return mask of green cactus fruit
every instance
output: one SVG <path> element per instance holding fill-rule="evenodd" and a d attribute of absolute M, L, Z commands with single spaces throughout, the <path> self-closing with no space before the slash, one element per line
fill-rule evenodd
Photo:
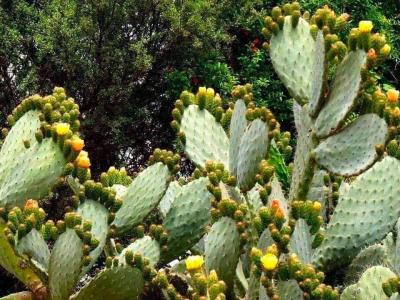
<path fill-rule="evenodd" d="M 320 29 L 317 34 L 315 45 L 315 52 L 314 63 L 312 71 L 312 77 L 311 94 L 309 104 L 309 112 L 311 116 L 316 116 L 316 115 L 321 107 L 323 98 L 322 92 L 323 88 L 325 67 L 325 42 L 323 34 Z"/>
<path fill-rule="evenodd" d="M 289 194 L 289 200 L 291 200 L 298 197 L 301 190 L 302 183 L 307 176 L 307 171 L 310 167 L 311 164 L 310 159 L 311 159 L 310 154 L 313 148 L 313 139 L 312 137 L 313 123 L 311 119 L 308 114 L 307 106 L 302 107 L 295 102 L 293 108 L 296 127 L 298 133 L 297 144 L 294 159 L 294 165 L 292 173 L 291 184 Z"/>
<path fill-rule="evenodd" d="M 311 94 L 311 84 L 313 77 L 313 68 L 315 57 L 315 42 L 310 32 L 310 28 L 308 22 L 301 17 L 297 26 L 293 28 L 290 16 L 286 16 L 284 23 L 283 30 L 279 31 L 278 34 L 272 36 L 270 44 L 270 54 L 273 65 L 279 77 L 293 98 L 301 102 L 305 102 L 309 101 Z"/>
<path fill-rule="evenodd" d="M 208 179 L 206 178 L 199 178 L 182 187 L 180 191 L 176 196 L 164 220 L 163 225 L 166 230 L 167 230 L 169 237 L 167 245 L 169 251 L 161 258 L 165 261 L 169 261 L 179 256 L 196 244 L 204 234 L 207 226 L 211 221 L 210 208 L 211 210 L 211 199 L 212 195 L 207 191 Z"/>
<path fill-rule="evenodd" d="M 47 272 L 49 263 L 50 255 L 50 251 L 47 244 L 44 239 L 40 232 L 39 233 L 36 229 L 32 229 L 28 234 L 18 241 L 16 248 L 17 252 L 21 255 L 25 254 L 26 255 L 31 258 L 31 262 L 40 270 L 45 273 Z"/>
<path fill-rule="evenodd" d="M 258 170 L 259 164 L 266 155 L 268 151 L 269 140 L 268 137 L 268 126 L 264 122 L 258 119 L 252 121 L 244 133 L 241 139 L 238 155 L 237 176 L 239 187 L 245 190 L 248 190 L 252 188 L 255 182 L 255 176 Z"/>
<path fill-rule="evenodd" d="M 231 172 L 231 174 L 237 177 L 238 176 L 237 171 L 238 160 L 238 156 L 242 138 L 245 132 L 247 127 L 246 112 L 247 108 L 243 100 L 237 100 L 235 104 L 230 126 L 229 135 L 230 133 L 229 157 L 229 169 Z"/>
<path fill-rule="evenodd" d="M 330 137 L 319 144 L 315 151 L 315 156 L 317 163 L 332 172 L 344 176 L 350 176 L 358 174 L 365 170 L 375 162 L 378 157 L 375 146 L 379 144 L 384 144 L 388 135 L 388 127 L 385 121 L 375 114 L 367 114 L 360 117 L 336 135 Z"/>
<path fill-rule="evenodd" d="M 318 116 L 315 123 L 316 133 L 319 137 L 324 137 L 337 130 L 344 120 L 349 112 L 353 107 L 359 91 L 361 82 L 361 72 L 366 60 L 366 53 L 362 50 L 349 52 L 337 68 L 336 76 L 331 87 L 331 92 L 327 104 L 323 107 Z"/>
<path fill-rule="evenodd" d="M 295 228 L 290 241 L 290 245 L 291 253 L 297 254 L 297 255 L 303 263 L 308 264 L 312 262 L 313 253 L 312 246 L 312 237 L 310 233 L 310 229 L 305 220 L 299 219 L 296 223 Z"/>
<path fill-rule="evenodd" d="M 120 232 L 123 231 L 128 230 L 139 224 L 159 203 L 167 187 L 170 175 L 167 166 L 161 163 L 157 163 L 149 167 L 139 174 L 127 188 L 126 192 L 122 196 L 123 203 L 121 208 L 118 211 L 112 224 L 117 227 Z"/>
<path fill-rule="evenodd" d="M 99 273 L 91 280 L 78 292 L 69 299 L 73 300 L 107 300 L 111 299 L 126 300 L 138 299 L 144 288 L 144 279 L 142 273 L 136 268 L 124 265 L 124 266 L 111 267 L 103 270 Z"/>
<path fill-rule="evenodd" d="M 161 214 L 165 217 L 170 209 L 173 202 L 177 194 L 180 192 L 181 188 L 180 184 L 176 181 L 171 181 L 168 187 L 168 188 L 160 202 L 159 207 Z"/>
<path fill-rule="evenodd" d="M 146 236 L 140 239 L 139 239 L 132 243 L 121 252 L 118 257 L 120 262 L 119 265 L 123 266 L 126 262 L 125 257 L 127 251 L 132 251 L 132 253 L 136 254 L 138 253 L 149 260 L 150 266 L 157 264 L 160 259 L 160 248 L 159 243 L 150 237 Z"/>
<path fill-rule="evenodd" d="M 321 245 L 315 252 L 314 262 L 319 266 L 329 270 L 343 265 L 347 263 L 356 256 L 360 249 L 370 244 L 380 241 L 391 229 L 400 215 L 400 208 L 397 204 L 397 196 L 400 192 L 400 163 L 397 159 L 387 156 L 382 161 L 378 162 L 371 168 L 356 178 L 347 191 L 341 195 L 335 210 L 327 227 L 325 238 Z M 368 218 L 364 217 L 368 214 Z"/>
<path fill-rule="evenodd" d="M 82 272 L 84 273 L 88 272 L 95 263 L 102 252 L 105 245 L 108 231 L 108 217 L 109 213 L 107 209 L 103 205 L 96 201 L 90 200 L 84 200 L 86 201 L 79 205 L 77 212 L 81 215 L 83 220 L 87 221 L 91 221 L 91 233 L 99 240 L 99 245 L 94 249 L 90 253 L 91 261 L 89 265 L 84 268 Z"/>
<path fill-rule="evenodd" d="M 205 265 L 208 272 L 214 269 L 217 273 L 219 278 L 225 282 L 228 286 L 227 291 L 232 291 L 234 276 L 240 253 L 240 241 L 239 234 L 236 228 L 236 223 L 231 219 L 227 217 L 223 217 L 217 222 L 213 224 L 210 231 L 205 238 Z"/>
<path fill-rule="evenodd" d="M 83 258 L 83 243 L 73 229 L 67 229 L 64 233 L 60 235 L 55 243 L 51 253 L 49 265 L 49 283 L 51 299 L 58 300 L 67 300 L 72 292 L 74 287 L 78 280 L 81 273 L 82 262 Z"/>
<path fill-rule="evenodd" d="M 222 162 L 225 166 L 225 168 L 229 168 L 229 140 L 223 128 L 220 123 L 217 123 L 213 115 L 206 110 L 200 110 L 197 105 L 189 105 L 184 111 L 180 130 L 186 135 L 185 151 L 191 160 L 198 165 L 204 167 L 207 161 L 213 161 Z"/>

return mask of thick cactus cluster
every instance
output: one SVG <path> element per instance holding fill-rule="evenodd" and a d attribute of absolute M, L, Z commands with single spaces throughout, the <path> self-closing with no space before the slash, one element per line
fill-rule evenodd
<path fill-rule="evenodd" d="M 347 26 L 348 14 L 337 15 L 326 6 L 312 15 L 301 11 L 300 5 L 295 2 L 274 9 L 264 20 L 265 49 L 269 52 L 274 68 L 294 101 L 293 110 L 297 135 L 296 149 L 293 160 L 289 133 L 280 131 L 280 125 L 270 110 L 256 105 L 251 84 L 235 87 L 229 99 L 223 99 L 211 88 L 202 87 L 194 94 L 185 90 L 175 104 L 171 125 L 177 136 L 179 150 L 196 165 L 192 175 L 180 172 L 181 155 L 170 151 L 156 149 L 143 170 L 129 177 L 125 169 L 111 168 L 97 179 L 91 177 L 89 157 L 79 132 L 79 106 L 59 87 L 49 96 L 34 95 L 24 100 L 7 119 L 10 128 L 2 131 L 0 163 L 0 265 L 26 285 L 28 291 L 8 296 L 3 299 L 98 299 L 149 299 L 155 295 L 161 299 L 222 300 L 226 299 L 325 300 L 398 299 L 400 289 L 400 220 L 400 122 L 399 93 L 395 89 L 384 91 L 377 81 L 376 68 L 391 53 L 383 35 L 372 32 L 373 23 L 361 21 L 359 27 L 350 30 L 347 41 L 342 41 L 338 34 Z M 53 221 L 41 207 L 51 194 L 58 195 L 59 186 L 67 187 L 69 205 L 65 207 L 64 218 Z M 345 273 L 343 280 L 331 281 L 329 275 L 338 271 Z"/>

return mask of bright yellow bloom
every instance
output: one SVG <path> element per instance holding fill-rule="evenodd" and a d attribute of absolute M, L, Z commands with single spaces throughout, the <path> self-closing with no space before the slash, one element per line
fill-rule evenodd
<path fill-rule="evenodd" d="M 360 21 L 359 24 L 359 31 L 362 33 L 369 33 L 371 32 L 373 27 L 373 23 L 370 21 Z"/>
<path fill-rule="evenodd" d="M 386 44 L 380 49 L 380 54 L 384 56 L 389 56 L 390 52 L 391 52 L 391 48 L 390 45 Z"/>
<path fill-rule="evenodd" d="M 84 169 L 88 169 L 91 165 L 88 155 L 89 154 L 85 151 L 81 151 L 76 159 L 76 165 L 80 168 Z"/>
<path fill-rule="evenodd" d="M 204 260 L 202 256 L 189 256 L 186 260 L 186 269 L 189 271 L 197 270 L 201 268 L 203 266 L 204 262 Z"/>
<path fill-rule="evenodd" d="M 56 131 L 57 135 L 62 136 L 64 136 L 69 132 L 70 128 L 70 124 L 66 123 L 58 123 L 56 126 Z"/>
<path fill-rule="evenodd" d="M 261 262 L 264 269 L 269 271 L 273 270 L 277 267 L 278 263 L 278 259 L 276 255 L 269 253 L 268 253 L 261 257 Z"/>
<path fill-rule="evenodd" d="M 315 201 L 313 204 L 313 209 L 318 212 L 321 210 L 321 203 L 319 201 Z"/>
<path fill-rule="evenodd" d="M 391 89 L 387 91 L 387 98 L 390 103 L 397 103 L 397 102 L 399 98 L 399 91 L 394 89 Z"/>

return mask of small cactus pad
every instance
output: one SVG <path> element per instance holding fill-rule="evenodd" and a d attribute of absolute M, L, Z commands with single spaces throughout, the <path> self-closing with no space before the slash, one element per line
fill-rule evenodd
<path fill-rule="evenodd" d="M 99 246 L 90 252 L 91 261 L 90 264 L 83 269 L 83 273 L 86 273 L 96 262 L 98 258 L 102 252 L 105 245 L 108 231 L 108 211 L 103 205 L 96 201 L 91 200 L 87 200 L 78 207 L 77 212 L 81 215 L 83 220 L 86 221 L 86 220 L 91 221 L 92 227 L 91 232 L 99 241 Z"/>
<path fill-rule="evenodd" d="M 49 270 L 49 284 L 51 296 L 51 299 L 58 300 L 67 300 L 80 276 L 83 256 L 83 242 L 77 235 L 73 229 L 67 229 L 64 233 L 59 236 L 55 244 L 50 257 Z"/>
<path fill-rule="evenodd" d="M 313 251 L 312 250 L 312 238 L 310 233 L 310 229 L 305 220 L 299 219 L 296 223 L 294 231 L 291 238 L 290 243 L 291 252 L 297 254 L 301 261 L 306 264 L 311 263 Z"/>
<path fill-rule="evenodd" d="M 181 191 L 177 194 L 169 211 L 164 220 L 163 226 L 167 231 L 169 235 L 168 244 L 168 253 L 166 259 L 172 259 L 182 254 L 188 249 L 189 249 L 201 239 L 205 232 L 206 226 L 210 223 L 211 219 L 210 211 L 211 207 L 211 195 L 207 189 L 208 179 L 206 178 L 200 178 L 182 187 Z"/>
<path fill-rule="evenodd" d="M 346 274 L 346 283 L 354 283 L 358 281 L 362 273 L 370 267 L 380 265 L 386 265 L 387 261 L 387 255 L 385 246 L 380 244 L 374 244 L 362 250 L 354 259 L 348 268 Z"/>
<path fill-rule="evenodd" d="M 346 287 L 343 291 L 343 292 L 340 297 L 341 300 L 355 300 L 357 295 L 360 293 L 360 290 L 357 284 L 353 284 Z"/>
<path fill-rule="evenodd" d="M 315 55 L 313 68 L 312 73 L 312 78 L 311 95 L 309 103 L 309 112 L 311 116 L 315 116 L 320 108 L 321 107 L 322 91 L 324 79 L 325 63 L 325 42 L 323 34 L 320 29 L 317 34 L 316 42 L 315 47 Z"/>
<path fill-rule="evenodd" d="M 207 161 L 214 161 L 223 163 L 226 168 L 229 169 L 229 140 L 221 124 L 216 121 L 212 114 L 207 111 L 206 109 L 200 110 L 197 105 L 190 105 L 185 110 L 182 118 L 180 130 L 184 133 L 186 138 L 185 147 L 185 151 L 191 160 L 198 165 L 204 167 Z"/>
<path fill-rule="evenodd" d="M 291 280 L 287 281 L 279 281 L 277 286 L 281 299 L 288 300 L 302 300 L 304 299 L 303 295 L 303 291 L 300 288 L 298 284 L 295 280 Z"/>
<path fill-rule="evenodd" d="M 141 222 L 158 204 L 166 189 L 170 175 L 167 166 L 159 162 L 147 168 L 137 176 L 128 187 L 122 198 L 123 202 L 122 206 L 118 211 L 112 224 L 122 231 L 129 229 Z"/>
<path fill-rule="evenodd" d="M 259 165 L 261 161 L 266 155 L 268 151 L 269 140 L 268 137 L 268 127 L 265 122 L 261 121 L 259 118 L 250 123 L 242 137 L 238 154 L 237 177 L 239 186 L 243 189 L 247 190 L 251 188 L 254 184 Z"/>
<path fill-rule="evenodd" d="M 180 184 L 176 181 L 171 181 L 168 187 L 168 188 L 160 202 L 159 207 L 160 211 L 164 218 L 165 217 L 170 209 L 173 202 L 176 196 L 179 192 L 181 188 Z"/>
<path fill-rule="evenodd" d="M 148 236 L 146 236 L 137 240 L 124 249 L 119 256 L 119 264 L 122 265 L 126 264 L 125 252 L 129 250 L 133 252 L 133 254 L 140 253 L 141 255 L 149 260 L 149 264 L 153 267 L 156 263 L 157 264 L 160 258 L 160 248 L 159 243 L 155 240 Z"/>
<path fill-rule="evenodd" d="M 290 16 L 286 16 L 283 28 L 278 34 L 272 36 L 270 46 L 270 54 L 273 65 L 279 77 L 288 90 L 292 97 L 300 101 L 309 101 L 311 92 L 312 70 L 314 62 L 315 42 L 310 32 L 309 23 L 302 18 L 299 19 L 298 25 L 294 28 L 292 24 Z"/>
<path fill-rule="evenodd" d="M 311 182 L 310 188 L 308 192 L 307 197 L 308 200 L 317 201 L 321 203 L 321 215 L 325 220 L 326 218 L 326 211 L 328 207 L 329 202 L 328 204 L 330 193 L 330 188 L 325 185 L 324 182 L 324 177 L 328 174 L 326 171 L 322 170 L 317 170 L 319 171 L 316 171 Z"/>
<path fill-rule="evenodd" d="M 268 197 L 268 203 L 271 204 L 273 200 L 277 200 L 279 203 L 279 205 L 283 210 L 286 218 L 288 215 L 288 209 L 289 209 L 287 201 L 285 198 L 282 188 L 281 184 L 278 179 L 275 175 L 272 180 L 271 187 L 271 192 L 269 196 Z"/>
<path fill-rule="evenodd" d="M 70 298 L 72 300 L 108 300 L 112 299 L 119 300 L 128 300 L 137 299 L 142 292 L 144 287 L 144 280 L 142 274 L 139 269 L 128 266 L 119 266 L 117 267 L 107 268 L 102 271 L 77 293 Z"/>
<path fill-rule="evenodd" d="M 256 183 L 254 187 L 249 191 L 247 193 L 247 202 L 249 205 L 249 206 L 253 213 L 255 213 L 264 205 L 260 197 L 259 190 L 263 187 L 257 183 Z"/>
<path fill-rule="evenodd" d="M 42 272 L 47 272 L 49 263 L 50 256 L 50 252 L 48 246 L 43 237 L 36 229 L 32 229 L 28 234 L 18 241 L 16 249 L 22 256 L 24 254 L 31 258 L 31 260 L 35 266 L 39 268 Z"/>
<path fill-rule="evenodd" d="M 360 88 L 361 78 L 361 72 L 366 60 L 366 53 L 362 50 L 357 50 L 349 53 L 343 60 L 338 67 L 336 75 L 331 88 L 331 93 L 328 101 L 319 114 L 315 122 L 316 132 L 319 137 L 325 137 L 337 129 L 346 117 L 348 113 L 354 105 L 354 103 Z"/>
<path fill-rule="evenodd" d="M 218 222 L 214 223 L 205 239 L 205 263 L 207 271 L 215 270 L 217 273 L 219 278 L 224 281 L 228 285 L 228 289 L 232 287 L 234 276 L 240 253 L 240 243 L 239 234 L 236 228 L 236 223 L 231 219 L 227 217 L 223 217 Z"/>
<path fill-rule="evenodd" d="M 382 284 L 388 280 L 397 276 L 389 269 L 385 267 L 379 266 L 375 266 L 370 268 L 362 274 L 361 278 L 357 284 L 359 290 L 355 299 L 355 300 L 378 299 L 388 299 L 384 292 L 382 288 Z"/>
<path fill-rule="evenodd" d="M 378 162 L 371 168 L 356 178 L 350 186 L 349 190 L 340 196 L 338 203 L 329 223 L 326 230 L 325 239 L 315 253 L 315 260 L 316 264 L 327 269 L 333 269 L 341 266 L 352 260 L 362 248 L 373 243 L 378 242 L 391 230 L 400 215 L 400 207 L 398 204 L 398 196 L 400 193 L 400 163 L 397 159 L 387 156 L 382 161 Z"/>
<path fill-rule="evenodd" d="M 295 102 L 293 108 L 296 127 L 298 133 L 297 142 L 294 160 L 294 165 L 292 173 L 291 184 L 289 195 L 289 201 L 297 197 L 301 188 L 302 180 L 304 178 L 308 168 L 310 167 L 310 154 L 313 148 L 312 134 L 313 124 L 311 119 L 308 114 L 307 106 L 302 107 Z"/>
<path fill-rule="evenodd" d="M 315 150 L 315 156 L 317 163 L 332 172 L 344 176 L 349 176 L 357 174 L 363 171 L 375 162 L 378 157 L 375 145 L 384 144 L 386 140 L 388 132 L 388 128 L 385 121 L 375 114 L 367 114 L 360 117 L 339 133 L 330 137 L 321 143 Z"/>
<path fill-rule="evenodd" d="M 232 118 L 230 124 L 230 135 L 229 158 L 229 168 L 232 175 L 237 176 L 237 172 L 238 156 L 242 137 L 247 127 L 246 112 L 247 108 L 243 100 L 238 100 L 235 104 L 233 113 Z"/>

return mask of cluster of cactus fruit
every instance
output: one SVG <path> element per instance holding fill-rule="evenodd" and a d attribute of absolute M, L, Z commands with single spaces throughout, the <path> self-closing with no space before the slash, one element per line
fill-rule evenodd
<path fill-rule="evenodd" d="M 99 181 L 91 179 L 90 161 L 79 133 L 79 108 L 62 88 L 55 88 L 52 95 L 44 97 L 35 95 L 24 100 L 8 118 L 9 130 L 4 128 L 0 159 L 0 265 L 26 285 L 28 291 L 10 295 L 2 299 L 144 299 L 153 292 L 165 299 L 221 300 L 225 299 L 322 300 L 400 299 L 400 221 L 400 163 L 399 134 L 400 124 L 399 93 L 395 89 L 383 92 L 374 74 L 376 66 L 391 53 L 383 35 L 372 33 L 373 23 L 364 21 L 350 31 L 347 43 L 336 34 L 346 26 L 349 16 L 345 14 L 338 16 L 326 6 L 314 14 L 301 13 L 299 4 L 295 2 L 273 9 L 262 31 L 275 70 L 295 101 L 293 109 L 297 134 L 297 143 L 293 161 L 286 167 L 291 157 L 290 134 L 281 132 L 279 124 L 270 109 L 256 106 L 250 84 L 234 87 L 231 100 L 225 101 L 210 88 L 201 87 L 195 95 L 185 90 L 176 102 L 171 126 L 176 131 L 180 147 L 197 168 L 189 177 L 179 172 L 181 156 L 170 151 L 155 149 L 147 168 L 131 177 L 125 170 L 112 167 L 100 176 Z M 50 220 L 41 206 L 51 192 L 56 193 L 61 185 L 68 187 L 70 194 L 64 220 Z M 345 272 L 343 283 L 335 287 L 325 283 L 325 273 L 338 270 Z"/>

